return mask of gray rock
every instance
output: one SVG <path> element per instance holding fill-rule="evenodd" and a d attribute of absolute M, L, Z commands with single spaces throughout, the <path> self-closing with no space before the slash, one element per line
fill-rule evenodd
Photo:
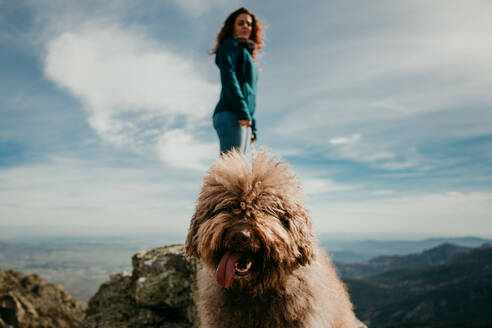
<path fill-rule="evenodd" d="M 135 254 L 132 259 L 133 273 L 123 273 L 112 275 L 109 281 L 104 283 L 90 300 L 84 327 L 89 328 L 131 327 L 135 328 L 146 327 L 177 328 L 198 327 L 196 316 L 196 310 L 193 296 L 196 292 L 194 284 L 196 272 L 201 264 L 195 260 L 187 260 L 184 255 L 184 248 L 182 244 L 166 246 Z"/>
<path fill-rule="evenodd" d="M 6 271 L 0 270 L 0 328 L 39 328 L 46 327 L 77 328 L 81 326 L 85 316 L 86 304 L 73 298 L 59 286 L 45 282 L 41 277 L 35 274 L 28 275 L 10 270 Z"/>
<path fill-rule="evenodd" d="M 192 301 L 190 298 L 191 294 L 192 282 L 190 278 L 194 277 L 196 270 L 196 261 L 188 261 L 183 255 L 183 245 L 172 245 L 150 250 L 152 251 L 138 253 L 134 255 L 132 260 L 134 269 L 133 273 L 136 278 L 135 285 L 135 299 L 138 306 L 145 307 L 167 307 L 175 309 L 185 308 Z"/>
<path fill-rule="evenodd" d="M 125 324 L 137 315 L 131 293 L 132 283 L 131 274 L 127 273 L 120 273 L 111 276 L 109 280 L 101 285 L 97 294 L 90 299 L 86 319 L 84 323 L 84 327 L 116 327 L 114 323 L 125 323 L 122 327 L 130 327 Z"/>

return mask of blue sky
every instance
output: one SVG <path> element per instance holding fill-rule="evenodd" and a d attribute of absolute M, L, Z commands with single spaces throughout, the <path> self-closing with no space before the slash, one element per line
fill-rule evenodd
<path fill-rule="evenodd" d="M 380 238 L 477 235 L 492 238 L 492 51 L 492 4 L 488 1 L 310 1 L 302 5 L 297 1 L 242 1 L 208 0 L 128 1 L 0 1 L 0 227 L 71 233 L 101 234 L 142 232 L 185 235 L 204 173 L 218 156 L 218 142 L 211 124 L 211 114 L 220 90 L 218 71 L 208 53 L 227 14 L 243 5 L 255 12 L 266 25 L 266 46 L 259 62 L 260 75 L 257 113 L 259 146 L 264 146 L 290 164 L 302 181 L 316 233 Z"/>

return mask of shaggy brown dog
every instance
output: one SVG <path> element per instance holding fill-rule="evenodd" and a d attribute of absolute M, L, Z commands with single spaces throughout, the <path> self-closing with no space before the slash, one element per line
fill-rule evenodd
<path fill-rule="evenodd" d="M 358 327 L 347 292 L 326 254 L 314 243 L 310 220 L 303 204 L 300 185 L 288 166 L 270 157 L 263 150 L 253 159 L 251 168 L 244 155 L 234 151 L 223 155 L 211 168 L 204 181 L 186 241 L 186 255 L 203 259 L 205 267 L 198 275 L 199 300 L 198 305 L 200 327 L 307 327 L 311 328 L 332 327 Z"/>

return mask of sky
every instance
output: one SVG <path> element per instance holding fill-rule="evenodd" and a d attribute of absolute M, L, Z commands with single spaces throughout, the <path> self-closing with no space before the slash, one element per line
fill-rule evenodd
<path fill-rule="evenodd" d="M 258 148 L 264 147 L 290 165 L 301 181 L 316 234 L 386 238 L 414 238 L 434 236 L 492 236 L 492 1 L 386 1 L 297 1 L 181 0 L 143 1 L 0 0 L 0 238 L 16 233 L 86 234 L 90 235 L 146 233 L 185 235 L 205 173 L 218 157 L 218 141 L 210 119 L 220 92 L 219 74 L 212 55 L 208 54 L 227 15 L 243 5 L 259 16 L 266 29 L 265 49 L 258 60 L 259 84 L 257 103 Z"/>

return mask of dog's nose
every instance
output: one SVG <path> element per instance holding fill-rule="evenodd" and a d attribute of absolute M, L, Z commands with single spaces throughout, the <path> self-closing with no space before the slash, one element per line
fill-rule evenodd
<path fill-rule="evenodd" d="M 243 245 L 248 244 L 251 238 L 251 233 L 248 231 L 240 230 L 242 231 L 235 231 L 231 232 L 230 239 L 231 242 L 236 245 Z"/>

